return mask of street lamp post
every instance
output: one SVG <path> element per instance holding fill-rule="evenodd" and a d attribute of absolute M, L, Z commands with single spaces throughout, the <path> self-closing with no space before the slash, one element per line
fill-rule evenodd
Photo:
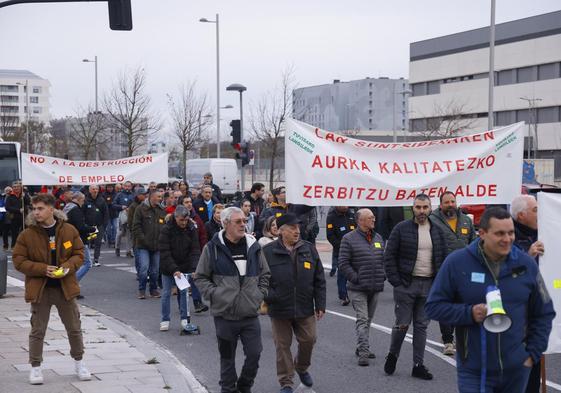
<path fill-rule="evenodd" d="M 219 14 L 216 14 L 216 19 L 213 21 L 206 18 L 202 18 L 198 21 L 205 23 L 216 23 L 216 76 L 217 82 L 216 93 L 217 105 L 216 103 L 217 111 L 217 158 L 220 158 L 220 72 L 219 49 Z"/>
<path fill-rule="evenodd" d="M 94 58 L 94 60 L 85 59 L 81 60 L 86 63 L 92 63 L 92 61 L 95 65 L 95 113 L 97 114 L 99 110 L 98 105 L 98 61 L 97 54 Z"/>
<path fill-rule="evenodd" d="M 240 140 L 243 144 L 244 141 L 243 134 L 244 127 L 243 126 L 243 92 L 247 90 L 247 88 L 240 84 L 231 84 L 225 89 L 228 91 L 238 91 L 240 99 Z M 243 165 L 241 167 L 241 178 L 242 192 L 244 191 L 245 183 L 245 173 Z"/>
<path fill-rule="evenodd" d="M 489 76 L 488 99 L 488 129 L 491 130 L 494 125 L 494 108 L 493 110 L 494 102 L 494 63 L 495 41 L 495 0 L 491 0 L 491 16 L 490 25 L 489 50 Z"/>
<path fill-rule="evenodd" d="M 17 85 L 25 86 L 26 94 L 26 152 L 30 154 L 30 139 L 29 128 L 30 118 L 29 97 L 29 81 L 27 80 L 26 79 L 25 84 L 20 82 L 16 82 Z"/>
<path fill-rule="evenodd" d="M 537 122 L 536 103 L 543 100 L 540 98 L 534 98 L 520 97 L 520 99 L 526 101 L 528 104 L 528 137 L 527 158 L 530 159 L 530 153 L 532 148 L 534 159 L 537 159 L 538 139 L 537 126 Z M 532 135 L 531 130 L 531 126 L 533 122 L 534 126 L 534 135 Z"/>

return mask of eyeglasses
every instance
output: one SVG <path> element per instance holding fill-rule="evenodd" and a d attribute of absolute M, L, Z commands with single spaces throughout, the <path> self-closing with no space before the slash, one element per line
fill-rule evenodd
<path fill-rule="evenodd" d="M 234 224 L 238 225 L 244 223 L 242 224 L 246 224 L 248 221 L 248 220 L 244 218 L 242 219 L 232 220 L 231 222 Z"/>

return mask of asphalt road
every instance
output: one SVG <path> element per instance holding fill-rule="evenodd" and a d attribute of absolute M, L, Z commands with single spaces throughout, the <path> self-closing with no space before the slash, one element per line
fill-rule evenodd
<path fill-rule="evenodd" d="M 412 345 L 407 341 L 403 346 L 394 376 L 387 376 L 383 371 L 383 364 L 390 342 L 389 330 L 393 323 L 393 302 L 391 288 L 388 283 L 380 296 L 371 331 L 371 349 L 378 355 L 369 367 L 357 367 L 355 354 L 354 312 L 351 306 L 340 306 L 337 297 L 336 279 L 327 277 L 328 298 L 327 303 L 328 312 L 323 320 L 318 323 L 318 340 L 315 347 L 310 372 L 314 378 L 314 391 L 320 393 L 422 392 L 441 393 L 457 392 L 454 362 L 452 358 L 441 355 L 440 335 L 437 323 L 431 322 L 428 336 L 429 340 L 425 354 L 425 364 L 434 375 L 434 381 L 421 381 L 410 376 L 412 365 Z M 213 322 L 209 313 L 192 314 L 192 322 L 200 326 L 202 335 L 198 336 L 180 336 L 178 310 L 172 297 L 172 321 L 168 332 L 159 332 L 160 312 L 160 299 L 136 300 L 137 283 L 135 277 L 133 259 L 124 257 L 117 258 L 111 250 L 104 248 L 102 252 L 101 267 L 92 268 L 82 282 L 83 303 L 119 320 L 133 327 L 150 339 L 169 349 L 189 368 L 200 382 L 211 392 L 219 392 L 219 360 Z M 261 321 L 263 344 L 264 348 L 254 389 L 255 393 L 270 393 L 279 391 L 275 366 L 275 353 L 269 318 L 262 316 Z M 561 355 L 547 356 L 547 379 L 551 382 L 548 391 L 561 391 Z M 9 263 L 9 275 L 19 279 L 23 278 Z M 324 265 L 331 261 L 330 252 L 321 252 Z M 243 361 L 241 343 L 238 348 L 238 371 Z"/>

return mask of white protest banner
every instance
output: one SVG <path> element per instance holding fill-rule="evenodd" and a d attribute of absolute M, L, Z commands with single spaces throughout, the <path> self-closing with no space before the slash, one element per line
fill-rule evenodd
<path fill-rule="evenodd" d="M 523 122 L 478 134 L 462 136 L 449 139 L 399 143 L 385 143 L 355 139 L 322 130 L 290 118 L 286 123 L 285 140 L 285 157 L 287 202 L 315 206 L 411 206 L 416 195 L 426 193 L 436 205 L 439 195 L 448 190 L 454 192 L 460 204 L 509 204 L 521 191 L 523 160 Z"/>
<path fill-rule="evenodd" d="M 76 161 L 32 154 L 22 153 L 22 182 L 27 185 L 85 185 L 119 183 L 130 181 L 134 183 L 148 183 L 152 181 L 164 183 L 168 182 L 168 154 L 149 154 L 104 161 Z"/>
<path fill-rule="evenodd" d="M 561 264 L 559 264 L 559 257 L 561 254 L 561 242 L 559 242 L 559 235 L 561 232 L 561 194 L 557 194 L 542 192 L 538 192 L 538 228 L 539 238 L 544 244 L 544 255 L 540 257 L 539 261 L 541 274 L 553 303 L 557 315 L 553 321 L 552 331 L 549 338 L 548 348 L 546 353 L 561 353 Z"/>

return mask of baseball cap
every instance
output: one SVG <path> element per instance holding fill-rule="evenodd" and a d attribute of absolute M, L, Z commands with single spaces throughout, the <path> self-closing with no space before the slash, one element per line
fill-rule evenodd
<path fill-rule="evenodd" d="M 276 219 L 276 223 L 278 228 L 282 227 L 283 225 L 287 225 L 300 224 L 301 222 L 296 215 L 295 215 L 291 213 L 286 213 L 288 214 L 284 214 Z"/>

